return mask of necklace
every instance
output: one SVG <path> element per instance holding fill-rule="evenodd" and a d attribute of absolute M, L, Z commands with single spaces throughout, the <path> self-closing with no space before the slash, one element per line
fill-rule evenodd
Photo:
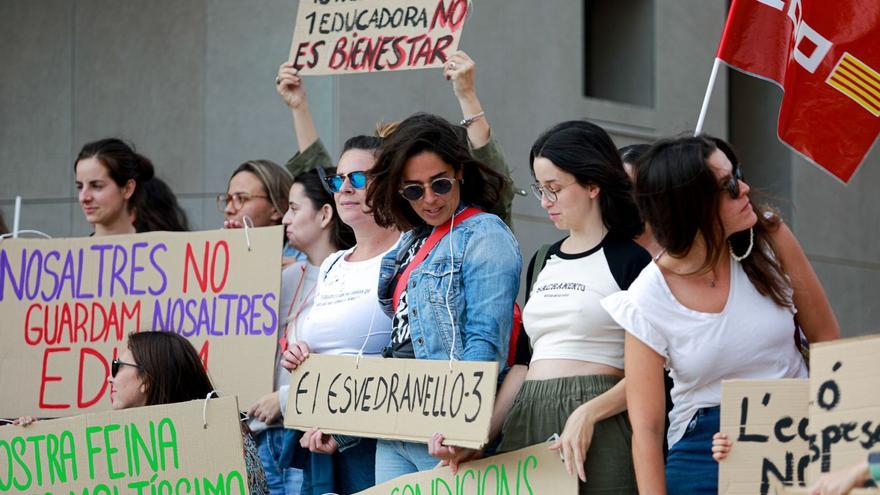
<path fill-rule="evenodd" d="M 710 277 L 708 281 L 709 288 L 716 288 L 717 281 L 717 277 L 713 268 L 709 273 Z M 662 256 L 666 253 L 666 249 L 662 249 L 654 258 L 654 262 L 660 265 L 659 261 Z M 681 277 L 685 277 L 688 275 L 683 275 L 676 272 L 670 268 L 666 268 L 669 272 L 676 276 Z M 704 278 L 701 275 L 700 278 Z"/>

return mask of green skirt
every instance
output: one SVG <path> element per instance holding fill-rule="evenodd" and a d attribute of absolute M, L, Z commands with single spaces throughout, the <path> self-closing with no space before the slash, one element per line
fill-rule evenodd
<path fill-rule="evenodd" d="M 618 377 L 605 375 L 567 377 L 545 380 L 527 380 L 523 384 L 502 427 L 502 439 L 497 452 L 507 452 L 544 442 L 555 433 L 561 434 L 569 416 L 577 407 L 610 389 L 622 379 Z M 625 412 L 596 423 L 590 446 L 586 455 L 585 467 L 586 483 L 579 483 L 579 494 L 638 494 L 632 459 L 631 446 L 632 431 Z"/>

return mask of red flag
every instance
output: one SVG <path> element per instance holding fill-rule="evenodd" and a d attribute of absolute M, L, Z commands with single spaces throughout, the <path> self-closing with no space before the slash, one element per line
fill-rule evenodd
<path fill-rule="evenodd" d="M 749 74 L 776 82 L 784 91 L 778 122 L 779 139 L 844 182 L 848 181 L 864 159 L 880 131 L 880 0 L 733 0 L 717 56 L 731 66 Z"/>

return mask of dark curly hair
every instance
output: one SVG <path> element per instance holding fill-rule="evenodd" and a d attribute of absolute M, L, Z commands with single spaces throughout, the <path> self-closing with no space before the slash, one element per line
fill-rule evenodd
<path fill-rule="evenodd" d="M 472 156 L 469 147 L 465 128 L 454 125 L 439 116 L 426 113 L 417 113 L 400 122 L 396 129 L 383 142 L 375 165 L 369 174 L 371 180 L 367 190 L 367 203 L 371 209 L 377 224 L 384 228 L 395 227 L 403 232 L 426 224 L 399 193 L 405 167 L 410 158 L 426 151 L 434 153 L 457 172 L 461 172 L 463 179 L 460 183 L 461 201 L 488 211 L 492 209 L 499 203 L 505 183 L 505 178 Z"/>

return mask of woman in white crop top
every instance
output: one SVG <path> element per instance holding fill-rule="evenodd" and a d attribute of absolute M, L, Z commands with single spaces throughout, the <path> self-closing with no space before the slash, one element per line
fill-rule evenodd
<path fill-rule="evenodd" d="M 603 299 L 602 305 L 626 331 L 625 362 L 629 414 L 633 427 L 632 449 L 640 493 L 717 494 L 717 466 L 711 455 L 712 435 L 718 431 L 722 380 L 734 378 L 768 379 L 806 376 L 806 367 L 796 345 L 796 323 L 810 343 L 839 338 L 839 328 L 821 285 L 793 235 L 772 210 L 750 204 L 747 184 L 743 182 L 736 156 L 724 140 L 705 136 L 660 140 L 642 158 L 635 181 L 637 204 L 663 250 L 628 289 Z M 674 383 L 668 437 L 670 448 L 664 472 L 663 452 L 664 406 L 663 366 L 669 369 Z"/>
<path fill-rule="evenodd" d="M 569 235 L 549 248 L 545 265 L 533 258 L 529 268 L 529 280 L 535 271 L 540 271 L 523 310 L 523 323 L 528 336 L 519 335 L 516 364 L 508 374 L 497 396 L 490 435 L 501 433 L 500 453 L 544 442 L 555 433 L 562 437 L 550 447 L 563 452 L 569 473 L 580 478 L 579 493 L 637 493 L 630 450 L 631 430 L 626 417 L 623 363 L 624 332 L 599 305 L 600 298 L 626 288 L 650 260 L 649 254 L 632 240 L 643 228 L 632 194 L 632 187 L 612 140 L 603 129 L 585 121 L 569 121 L 555 125 L 540 136 L 531 149 L 531 169 L 536 181 L 531 188 L 557 229 L 568 231 Z"/>

